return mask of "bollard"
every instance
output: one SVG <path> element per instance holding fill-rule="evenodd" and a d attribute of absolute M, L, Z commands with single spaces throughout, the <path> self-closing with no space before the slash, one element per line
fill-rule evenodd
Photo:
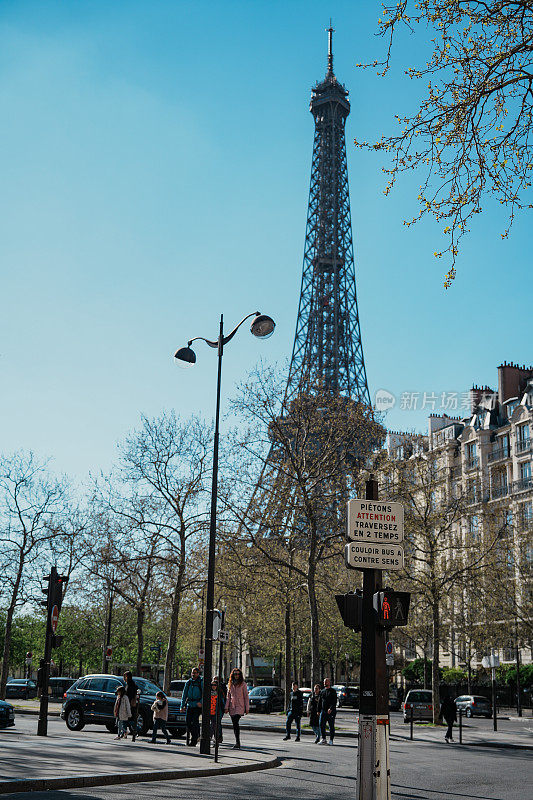
<path fill-rule="evenodd" d="M 463 733 L 462 722 L 463 713 L 462 709 L 459 709 L 459 743 L 462 744 L 462 731 Z"/>
<path fill-rule="evenodd" d="M 413 740 L 413 730 L 414 710 L 413 705 L 411 705 L 410 714 L 410 739 Z"/>

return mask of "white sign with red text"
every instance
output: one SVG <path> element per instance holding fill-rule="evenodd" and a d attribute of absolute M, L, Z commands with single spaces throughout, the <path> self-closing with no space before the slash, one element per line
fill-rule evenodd
<path fill-rule="evenodd" d="M 397 544 L 403 541 L 404 535 L 404 510 L 402 504 L 395 502 L 354 499 L 348 501 L 348 526 L 347 537 L 350 541 L 365 542 L 379 544 Z"/>

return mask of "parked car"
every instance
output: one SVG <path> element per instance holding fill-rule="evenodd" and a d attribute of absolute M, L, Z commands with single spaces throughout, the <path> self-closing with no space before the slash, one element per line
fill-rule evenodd
<path fill-rule="evenodd" d="M 250 711 L 255 711 L 262 712 L 267 714 L 273 711 L 284 710 L 284 690 L 278 687 L 268 686 L 256 686 L 249 693 Z"/>
<path fill-rule="evenodd" d="M 49 699 L 62 700 L 66 691 L 74 684 L 76 680 L 75 678 L 59 677 L 51 677 L 49 680 Z"/>
<path fill-rule="evenodd" d="M 309 698 L 310 697 L 312 693 L 312 689 L 308 687 L 300 687 L 300 691 L 302 692 L 303 696 L 303 703 L 304 710 L 303 712 L 305 717 L 307 714 L 307 705 Z"/>
<path fill-rule="evenodd" d="M 345 705 L 346 693 L 346 687 L 347 686 L 343 685 L 336 684 L 331 687 L 337 692 L 337 707 L 341 707 Z"/>
<path fill-rule="evenodd" d="M 0 729 L 4 729 L 11 726 L 15 726 L 15 716 L 14 707 L 8 703 L 4 701 L 0 700 Z"/>
<path fill-rule="evenodd" d="M 6 685 L 6 698 L 10 698 L 15 699 L 15 698 L 28 700 L 37 696 L 37 685 L 32 679 L 11 679 Z"/>
<path fill-rule="evenodd" d="M 116 728 L 116 721 L 113 714 L 117 687 L 125 684 L 121 677 L 100 674 L 86 676 L 77 680 L 64 694 L 61 716 L 70 730 L 79 731 L 87 724 L 103 724 L 112 733 Z M 153 723 L 151 706 L 155 699 L 156 692 L 160 690 L 158 686 L 145 678 L 135 677 L 134 680 L 140 691 L 140 704 L 137 724 L 139 735 L 144 735 L 151 729 Z M 184 735 L 186 730 L 185 719 L 185 711 L 181 711 L 179 701 L 172 697 L 168 697 L 168 719 L 167 726 L 172 736 L 177 738 Z"/>
<path fill-rule="evenodd" d="M 433 709 L 432 690 L 418 689 L 420 690 L 409 690 L 406 696 L 403 706 L 403 717 L 404 723 L 408 723 L 411 718 L 411 709 L 413 720 L 433 720 Z"/>
<path fill-rule="evenodd" d="M 185 679 L 181 679 L 177 680 L 173 680 L 170 682 L 169 695 L 176 698 L 181 699 L 186 681 Z"/>
<path fill-rule="evenodd" d="M 483 696 L 464 695 L 456 698 L 455 700 L 457 711 L 462 710 L 464 714 L 468 717 L 482 716 L 488 718 L 492 718 L 492 708 L 491 701 Z"/>
<path fill-rule="evenodd" d="M 346 686 L 345 689 L 343 702 L 343 706 L 352 707 L 350 708 L 359 709 L 360 690 L 358 686 Z"/>
<path fill-rule="evenodd" d="M 397 687 L 391 686 L 389 689 L 389 711 L 399 711 L 401 707 L 401 704 Z"/>

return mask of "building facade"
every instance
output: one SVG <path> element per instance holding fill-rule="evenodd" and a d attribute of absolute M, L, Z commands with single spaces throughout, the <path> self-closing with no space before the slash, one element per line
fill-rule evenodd
<path fill-rule="evenodd" d="M 441 648 L 441 666 L 479 668 L 483 656 L 492 651 L 499 655 L 502 664 L 515 662 L 518 653 L 522 663 L 532 663 L 531 625 L 533 594 L 533 486 L 532 467 L 533 445 L 533 368 L 504 363 L 498 367 L 498 387 L 494 390 L 487 386 L 472 388 L 470 413 L 464 418 L 436 414 L 429 417 L 428 431 L 418 444 L 431 454 L 443 476 L 443 496 L 461 498 L 461 516 L 451 533 L 459 543 L 486 546 L 490 536 L 495 553 L 501 551 L 507 583 L 501 598 L 514 598 L 514 604 L 501 605 L 506 609 L 498 620 L 496 610 L 491 610 L 494 627 L 486 637 L 486 647 L 478 646 L 471 652 L 452 619 L 460 604 L 463 619 L 469 612 L 470 592 L 463 589 L 458 597 L 450 597 L 447 626 L 449 632 Z M 387 438 L 388 459 L 401 460 L 417 456 L 411 452 L 405 452 L 406 434 L 390 432 Z M 402 654 L 406 660 L 423 655 L 414 643 L 404 648 Z"/>

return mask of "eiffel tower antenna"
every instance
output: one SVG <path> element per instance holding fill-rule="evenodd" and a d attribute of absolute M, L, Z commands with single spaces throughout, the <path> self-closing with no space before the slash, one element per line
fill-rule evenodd
<path fill-rule="evenodd" d="M 332 26 L 332 21 L 330 17 L 330 25 L 328 29 L 326 29 L 328 33 L 328 65 L 327 76 L 333 76 L 333 45 L 332 43 L 334 30 Z"/>

